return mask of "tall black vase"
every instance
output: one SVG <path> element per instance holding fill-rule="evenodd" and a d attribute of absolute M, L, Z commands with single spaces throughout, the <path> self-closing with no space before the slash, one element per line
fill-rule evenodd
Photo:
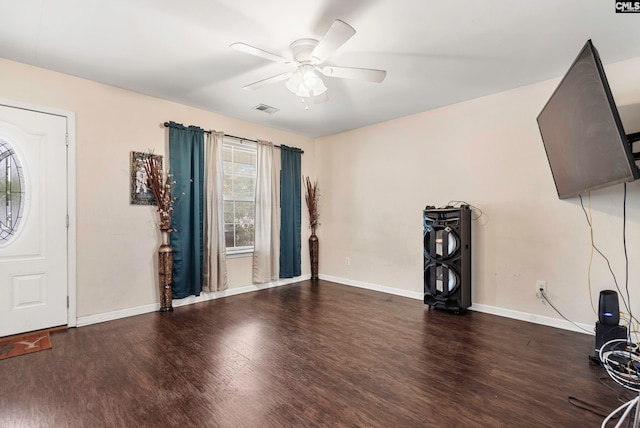
<path fill-rule="evenodd" d="M 174 259 L 173 250 L 169 243 L 169 231 L 165 230 L 162 230 L 162 243 L 158 251 L 159 261 L 158 267 L 159 269 L 160 305 L 160 312 L 168 312 L 173 311 L 172 302 L 172 282 L 173 260 Z"/>
<path fill-rule="evenodd" d="M 319 249 L 319 245 L 318 238 L 315 233 L 315 228 L 312 228 L 312 233 L 309 239 L 310 262 L 311 268 L 311 280 L 318 280 Z"/>

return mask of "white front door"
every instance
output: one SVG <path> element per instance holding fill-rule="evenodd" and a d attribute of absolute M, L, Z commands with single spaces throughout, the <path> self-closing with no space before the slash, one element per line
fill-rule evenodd
<path fill-rule="evenodd" d="M 67 234 L 67 117 L 0 105 L 0 337 L 30 331 L 67 324 L 68 251 Z"/>

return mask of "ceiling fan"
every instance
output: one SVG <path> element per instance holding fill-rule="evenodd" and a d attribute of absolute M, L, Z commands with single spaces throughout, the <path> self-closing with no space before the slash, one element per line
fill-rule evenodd
<path fill-rule="evenodd" d="M 305 38 L 294 41 L 289 47 L 292 55 L 291 59 L 269 52 L 241 42 L 230 44 L 231 48 L 272 61 L 292 65 L 293 70 L 252 83 L 242 88 L 246 90 L 256 90 L 266 86 L 286 80 L 286 87 L 297 96 L 308 98 L 316 97 L 325 93 L 327 89 L 320 75 L 330 77 L 352 79 L 378 83 L 382 82 L 386 76 L 386 71 L 382 70 L 322 65 L 331 55 L 355 34 L 356 30 L 348 24 L 336 19 L 320 41 L 313 39 Z"/>

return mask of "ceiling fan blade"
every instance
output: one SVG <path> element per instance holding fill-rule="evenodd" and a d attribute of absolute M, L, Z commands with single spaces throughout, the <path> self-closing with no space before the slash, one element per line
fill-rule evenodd
<path fill-rule="evenodd" d="M 329 29 L 324 35 L 312 52 L 310 56 L 311 60 L 317 63 L 322 63 L 327 59 L 340 47 L 356 33 L 356 30 L 348 24 L 340 20 L 335 20 Z"/>
<path fill-rule="evenodd" d="M 360 80 L 378 83 L 382 82 L 386 76 L 386 71 L 373 69 L 353 68 L 347 67 L 325 66 L 320 69 L 320 72 L 324 75 L 330 77 L 344 78 L 351 79 Z"/>
<path fill-rule="evenodd" d="M 277 62 L 288 64 L 294 63 L 293 61 L 276 54 L 257 48 L 241 42 L 237 42 L 230 45 L 230 47 L 236 50 L 272 61 Z"/>
<path fill-rule="evenodd" d="M 291 72 L 287 72 L 261 80 L 245 86 L 241 89 L 250 90 L 256 90 L 261 88 L 290 78 L 293 73 Z"/>

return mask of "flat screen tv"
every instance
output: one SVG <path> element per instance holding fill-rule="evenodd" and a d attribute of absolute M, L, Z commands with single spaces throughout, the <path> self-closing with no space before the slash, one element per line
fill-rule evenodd
<path fill-rule="evenodd" d="M 640 171 L 635 163 L 631 147 L 623 127 L 607 81 L 599 54 L 589 39 L 536 119 L 538 124 L 558 194 L 560 199 L 569 198 L 585 192 L 619 183 L 632 181 L 640 178 Z"/>

